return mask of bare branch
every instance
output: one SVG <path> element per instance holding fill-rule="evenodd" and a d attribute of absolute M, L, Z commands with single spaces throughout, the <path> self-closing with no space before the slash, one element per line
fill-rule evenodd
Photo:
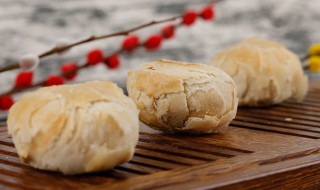
<path fill-rule="evenodd" d="M 172 18 L 167 18 L 162 20 L 152 21 L 135 27 L 125 30 L 114 33 L 101 35 L 99 36 L 92 36 L 79 41 L 74 42 L 62 47 L 55 47 L 40 54 L 38 58 L 43 58 L 48 56 L 51 55 L 62 52 L 73 47 L 77 46 L 94 41 L 113 37 L 118 36 L 123 36 L 128 35 L 133 32 L 150 26 L 159 24 L 176 20 L 177 19 L 182 17 L 181 14 L 180 16 L 170 17 Z M 3 72 L 20 68 L 19 63 L 14 64 L 10 65 L 0 68 L 0 73 Z"/>

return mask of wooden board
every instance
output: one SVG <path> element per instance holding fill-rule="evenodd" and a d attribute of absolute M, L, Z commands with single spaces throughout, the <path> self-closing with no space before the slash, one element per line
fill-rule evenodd
<path fill-rule="evenodd" d="M 260 109 L 244 108 L 239 109 L 237 117 L 232 123 L 226 134 L 194 136 L 183 136 L 165 135 L 142 126 L 139 141 L 134 158 L 130 162 L 117 167 L 113 170 L 99 173 L 73 176 L 67 176 L 57 173 L 36 170 L 20 162 L 18 158 L 11 138 L 7 133 L 6 127 L 0 127 L 0 189 L 50 189 L 178 189 L 278 189 L 285 188 L 290 189 L 299 187 L 305 189 L 320 188 L 320 130 L 320 86 L 315 83 L 310 88 L 308 95 L 303 102 L 299 103 L 288 101 L 280 105 Z"/>

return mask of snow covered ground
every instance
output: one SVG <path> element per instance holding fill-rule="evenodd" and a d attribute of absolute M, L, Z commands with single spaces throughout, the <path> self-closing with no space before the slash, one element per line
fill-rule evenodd
<path fill-rule="evenodd" d="M 121 55 L 122 66 L 118 70 L 109 70 L 102 65 L 82 71 L 75 82 L 79 82 L 91 80 L 110 80 L 116 82 L 124 88 L 127 71 L 142 63 L 158 59 L 169 59 L 199 63 L 209 63 L 213 56 L 220 50 L 240 41 L 244 38 L 255 36 L 265 37 L 279 41 L 287 46 L 299 55 L 305 54 L 309 45 L 315 42 L 320 42 L 320 0 L 310 0 L 306 1 L 296 0 L 270 0 L 266 1 L 256 0 L 224 0 L 216 6 L 217 19 L 213 22 L 207 22 L 199 21 L 191 27 L 179 29 L 175 38 L 162 44 L 162 48 L 155 52 L 147 52 L 141 49 L 130 55 Z M 102 34 L 121 30 L 156 19 L 161 19 L 176 15 L 186 8 L 199 9 L 209 1 L 199 0 L 164 0 L 158 1 L 148 0 L 11 0 L 0 0 L 0 66 L 14 63 L 24 53 L 39 53 L 52 47 L 58 39 L 64 38 L 72 41 L 87 37 L 93 34 Z M 74 48 L 68 53 L 62 56 L 52 56 L 41 61 L 41 65 L 36 72 L 36 80 L 42 79 L 50 73 L 57 73 L 62 63 L 73 60 L 81 62 L 84 58 L 85 53 L 92 48 L 101 48 L 107 53 L 118 48 L 123 38 L 118 37 L 111 39 L 103 40 Z M 17 71 L 12 71 L 0 74 L 0 91 L 5 91 L 11 88 L 13 80 Z M 154 26 L 137 33 L 144 39 L 147 35 L 158 31 L 161 26 Z"/>

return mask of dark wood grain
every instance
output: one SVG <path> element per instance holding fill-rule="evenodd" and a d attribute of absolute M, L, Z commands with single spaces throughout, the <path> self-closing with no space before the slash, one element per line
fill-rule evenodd
<path fill-rule="evenodd" d="M 168 135 L 153 130 L 141 124 L 140 136 L 135 155 L 131 161 L 117 167 L 112 170 L 98 173 L 72 176 L 64 176 L 59 173 L 36 170 L 20 162 L 11 139 L 7 132 L 6 127 L 0 127 L 0 189 L 143 189 L 297 189 L 320 189 L 320 87 L 319 82 L 310 83 L 310 91 L 303 102 L 295 102 L 290 100 L 282 104 L 266 108 L 240 108 L 236 118 L 230 125 L 229 130 L 222 134 L 194 136 Z"/>

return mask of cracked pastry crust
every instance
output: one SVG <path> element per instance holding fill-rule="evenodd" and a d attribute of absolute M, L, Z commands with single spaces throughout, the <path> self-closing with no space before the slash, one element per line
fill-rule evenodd
<path fill-rule="evenodd" d="M 124 95 L 122 90 L 113 83 L 109 82 L 100 82 L 96 81 L 79 84 L 45 87 L 25 95 L 10 109 L 7 122 L 9 132 L 12 136 L 16 148 L 19 156 L 22 161 L 36 168 L 55 171 L 60 171 L 66 174 L 75 174 L 107 170 L 127 161 L 131 158 L 138 140 L 139 123 L 138 118 L 138 111 L 133 101 Z"/>
<path fill-rule="evenodd" d="M 211 65 L 219 67 L 231 76 L 237 85 L 239 102 L 239 106 L 265 106 L 280 103 L 285 100 L 292 97 L 298 100 L 302 100 L 306 93 L 308 88 L 308 79 L 302 69 L 301 63 L 298 57 L 281 44 L 266 39 L 250 38 L 240 43 L 217 54 L 214 58 Z"/>
<path fill-rule="evenodd" d="M 129 97 L 133 99 L 140 111 L 140 120 L 156 130 L 160 130 L 169 133 L 215 133 L 224 130 L 234 118 L 236 114 L 238 102 L 237 97 L 236 86 L 230 77 L 219 68 L 201 64 L 191 64 L 167 60 L 162 60 L 144 64 L 128 73 L 127 86 Z"/>

